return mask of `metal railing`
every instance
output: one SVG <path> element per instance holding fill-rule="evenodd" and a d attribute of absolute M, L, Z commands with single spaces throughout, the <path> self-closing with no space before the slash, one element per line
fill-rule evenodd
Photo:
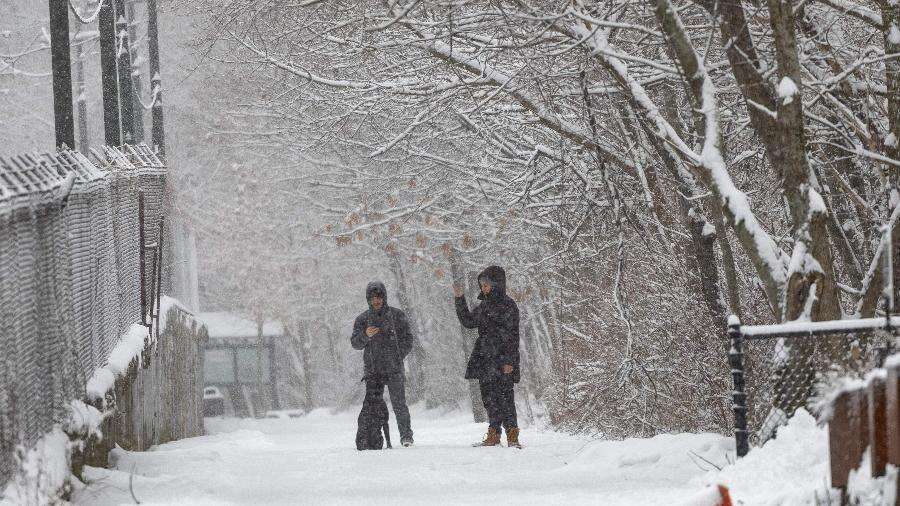
<path fill-rule="evenodd" d="M 847 377 L 861 377 L 867 372 L 880 366 L 895 344 L 900 317 L 887 317 L 819 322 L 796 322 L 774 325 L 742 326 L 736 317 L 730 318 L 728 332 L 730 340 L 729 362 L 733 383 L 732 404 L 737 455 L 741 457 L 747 454 L 751 444 L 756 445 L 776 436 L 778 428 L 785 424 L 798 409 L 810 409 L 820 391 L 836 378 Z"/>

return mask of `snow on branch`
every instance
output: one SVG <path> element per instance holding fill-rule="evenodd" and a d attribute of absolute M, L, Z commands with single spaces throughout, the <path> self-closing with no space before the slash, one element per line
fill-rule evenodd
<path fill-rule="evenodd" d="M 842 0 L 817 0 L 818 2 L 842 13 L 844 13 L 863 21 L 875 28 L 883 31 L 884 25 L 881 16 L 875 12 L 855 2 L 849 2 Z"/>

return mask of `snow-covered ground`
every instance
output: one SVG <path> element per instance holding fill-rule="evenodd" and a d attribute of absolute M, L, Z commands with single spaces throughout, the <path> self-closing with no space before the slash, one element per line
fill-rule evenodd
<path fill-rule="evenodd" d="M 76 492 L 75 503 L 89 505 L 134 504 L 129 489 L 129 475 L 133 472 L 133 495 L 144 504 L 498 504 L 695 505 L 707 484 L 728 484 L 737 505 L 813 504 L 816 491 L 822 500 L 826 474 L 824 433 L 805 412 L 795 418 L 774 443 L 752 453 L 735 466 L 726 465 L 733 454 L 733 440 L 714 434 L 682 434 L 621 441 L 603 441 L 523 427 L 524 451 L 504 447 L 472 448 L 469 443 L 480 439 L 485 426 L 471 422 L 470 415 L 413 409 L 416 446 L 385 451 L 357 452 L 354 447 L 356 413 L 331 414 L 323 409 L 300 418 L 268 419 L 206 419 L 209 435 L 170 443 L 142 453 L 114 452 L 115 470 L 87 468 L 89 486 Z"/>

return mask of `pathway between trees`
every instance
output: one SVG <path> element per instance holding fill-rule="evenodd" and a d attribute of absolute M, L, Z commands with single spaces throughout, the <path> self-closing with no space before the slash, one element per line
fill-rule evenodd
<path fill-rule="evenodd" d="M 712 468 L 703 459 L 721 466 L 734 445 L 730 439 L 711 434 L 683 434 L 622 441 L 603 441 L 523 427 L 524 450 L 505 448 L 473 448 L 468 445 L 482 436 L 483 425 L 472 423 L 469 415 L 413 409 L 416 446 L 385 451 L 358 452 L 354 446 L 356 415 L 352 412 L 333 415 L 322 409 L 302 418 L 254 420 L 207 419 L 207 436 L 177 441 L 144 453 L 114 452 L 116 470 L 88 468 L 86 475 L 92 483 L 76 493 L 75 504 L 107 505 L 133 503 L 129 490 L 129 472 L 133 471 L 133 492 L 142 504 L 539 504 L 665 505 L 700 504 L 692 501 L 714 475 L 701 468 Z M 392 439 L 398 439 L 392 417 Z M 765 474 L 778 471 L 776 465 Z"/>

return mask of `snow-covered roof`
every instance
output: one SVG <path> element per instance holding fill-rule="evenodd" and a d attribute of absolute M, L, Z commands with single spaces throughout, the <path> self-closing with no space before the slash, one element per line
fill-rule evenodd
<path fill-rule="evenodd" d="M 211 339 L 234 338 L 254 338 L 258 337 L 257 323 L 228 312 L 201 312 L 196 315 L 196 320 L 207 327 Z M 263 325 L 263 337 L 279 337 L 285 334 L 283 326 L 279 321 L 266 321 Z"/>

